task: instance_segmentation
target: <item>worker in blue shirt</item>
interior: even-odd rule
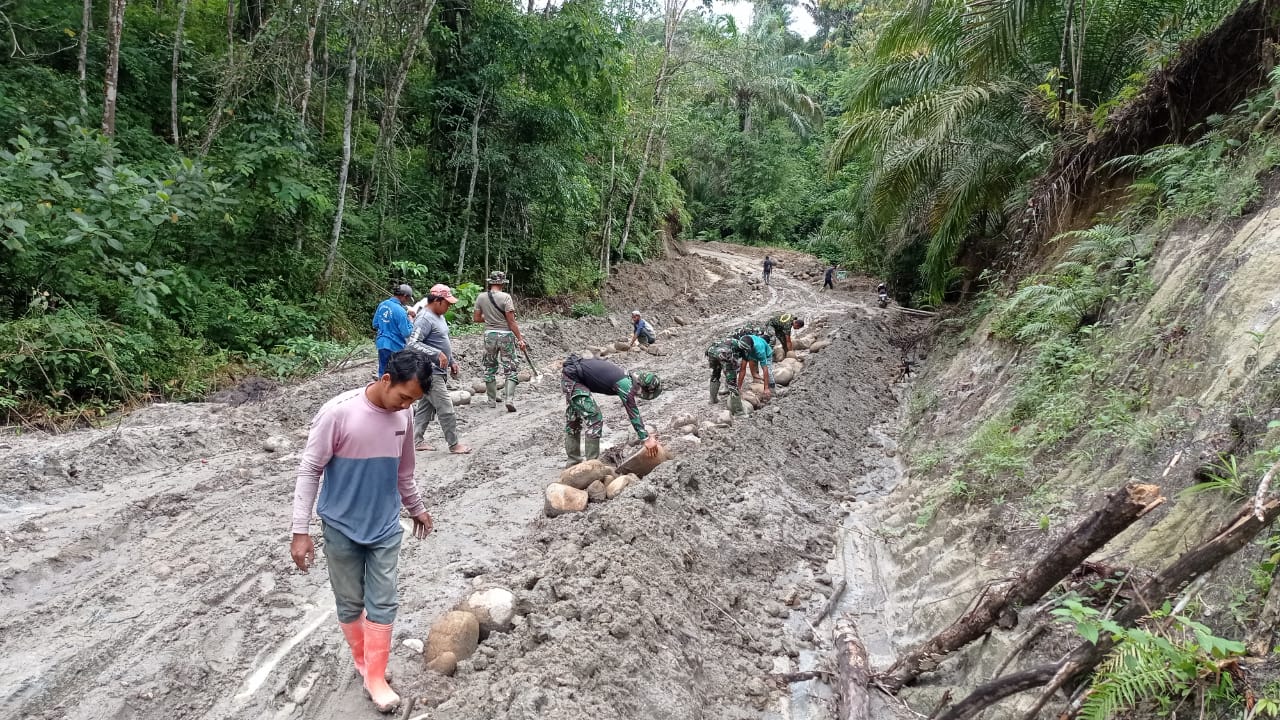
[[[734,347],[735,355],[754,369],[757,365],[763,372],[765,388],[762,394],[762,399],[767,402],[771,397],[776,386],[771,369],[773,358],[773,351],[769,342],[759,335],[747,335],[737,339]],[[747,372],[740,372],[737,378],[737,385],[740,390]]]
[[[405,348],[406,342],[414,329],[405,306],[413,303],[413,290],[408,284],[400,284],[394,289],[392,297],[385,300],[377,307],[372,320],[372,326],[376,332],[376,345],[378,352],[378,366],[377,377],[382,378],[388,360],[394,353]]]

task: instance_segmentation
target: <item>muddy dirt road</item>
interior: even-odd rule
[[[435,531],[426,541],[405,540],[400,567],[401,602],[391,666],[394,686],[418,705],[411,715],[436,718],[747,718],[784,714],[788,696],[762,679],[780,666],[795,668],[823,648],[796,619],[824,601],[834,580],[825,572],[846,500],[883,490],[891,474],[883,427],[898,407],[891,385],[899,357],[887,341],[894,318],[872,307],[869,292],[823,293],[788,276],[803,256],[785,257],[770,288],[746,281],[758,273],[759,257],[711,244],[621,279],[609,296],[612,318],[536,322],[527,331],[544,374],[522,387],[518,413],[511,415],[478,404],[459,407],[460,432],[475,454],[418,453],[417,481],[435,519]],[[107,427],[54,436],[8,432],[0,437],[0,718],[378,718],[359,683],[336,623],[322,555],[310,574],[297,573],[288,557],[289,517],[297,461],[311,416],[328,397],[366,382],[372,366],[365,360],[245,403],[164,404],[144,408]],[[624,352],[613,358],[629,368],[651,368],[664,376],[665,394],[641,407],[646,420],[680,455],[618,498],[570,517],[543,518],[542,491],[562,465],[562,397],[551,364],[564,354],[629,334],[624,309],[632,304],[649,313],[664,331],[658,356]],[[786,396],[732,426],[674,440],[670,424],[680,414],[713,420],[721,410],[708,404],[705,345],[741,320],[783,310],[828,320],[808,336],[832,336],[834,344],[813,357]],[[492,635],[452,679],[430,675],[403,639],[424,637],[430,622],[472,589],[497,586],[514,590],[521,605],[514,632]],[[619,406],[605,399],[606,448],[634,440]],[[467,379],[479,371],[479,344],[474,336],[457,341]]]

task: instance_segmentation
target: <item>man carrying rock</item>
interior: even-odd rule
[[[744,361],[751,364],[753,369],[758,366],[763,373],[765,386],[761,398],[766,402],[771,398],[775,383],[771,370],[773,359],[773,351],[769,342],[759,335],[750,335],[738,339],[734,345],[735,354]],[[739,389],[745,378],[745,373],[740,373],[737,380]]]
[[[656,343],[656,334],[651,326],[642,318],[639,310],[633,310],[631,314],[631,319],[633,326],[633,334],[630,345],[632,348],[638,343],[647,346]]]
[[[514,301],[509,294],[503,291],[507,281],[504,272],[494,271],[487,280],[488,290],[477,297],[473,318],[474,322],[483,322],[485,326],[484,347],[485,381],[487,396],[491,407],[498,405],[496,378],[500,358],[505,379],[504,398],[505,406],[508,412],[515,412],[514,398],[518,382],[519,365],[516,354],[517,348],[523,352],[527,346],[516,321]]]
[[[451,454],[468,454],[472,449],[459,442],[455,409],[447,390],[446,371],[457,379],[460,370],[452,352],[448,325],[444,315],[458,299],[447,285],[437,284],[430,289],[423,305],[414,321],[414,329],[408,340],[408,347],[427,356],[432,366],[433,379],[430,390],[416,403],[414,411],[414,442],[416,451],[430,451],[434,449],[425,441],[425,429],[434,417],[438,419]]]
[[[316,513],[320,515],[330,582],[335,598],[339,622],[367,691],[380,712],[392,712],[401,702],[385,678],[398,602],[396,589],[398,558],[402,537],[399,507],[404,506],[413,520],[413,535],[422,540],[432,531],[432,519],[420,497],[414,478],[413,420],[408,408],[433,385],[428,356],[417,351],[403,351],[393,354],[386,364],[386,374],[364,388],[345,392],[324,404],[312,421],[307,443],[300,460],[293,503],[290,555],[298,568],[306,572],[315,561],[315,549],[309,530],[312,508],[319,491]]]
[[[412,325],[405,306],[413,301],[413,290],[408,284],[401,284],[394,289],[392,297],[380,303],[373,316],[372,326],[376,332],[376,347],[378,351],[378,363],[377,378],[382,376],[388,359],[392,354],[404,348],[408,337],[412,332]]]
[[[662,391],[661,382],[658,376],[651,372],[629,374],[619,366],[609,361],[600,359],[584,359],[573,353],[565,359],[562,371],[562,388],[566,400],[565,449],[571,465],[584,461],[598,458],[603,427],[603,417],[591,394],[596,393],[615,395],[621,400],[629,420],[639,439],[643,441],[646,452],[651,458],[659,453],[659,442],[647,433],[636,402],[636,396],[648,400],[656,398]],[[585,450],[582,436],[585,424]]]
[[[804,328],[804,321],[786,312],[772,317],[768,322],[768,328],[772,331],[775,341],[782,346],[784,355],[793,351],[791,335],[793,330],[798,330]]]
[[[712,344],[705,352],[711,369],[710,388],[710,400],[713,405],[718,403],[722,374],[730,396],[729,401],[730,412],[741,415],[743,408],[738,388],[740,384],[737,379],[738,369],[738,356],[735,351],[737,340],[733,338],[724,338]]]

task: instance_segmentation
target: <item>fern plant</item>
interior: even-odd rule
[[[1083,720],[1109,720],[1148,703],[1164,715],[1182,699],[1195,692],[1202,692],[1208,701],[1239,701],[1231,675],[1223,669],[1225,660],[1243,654],[1246,649],[1244,643],[1215,636],[1207,626],[1180,615],[1171,615],[1168,605],[1153,614],[1151,628],[1121,628],[1096,610],[1083,605],[1078,598],[1068,597],[1054,614],[1075,623],[1080,634],[1095,643],[1101,632],[1109,632],[1116,641],[1114,649],[1097,669],[1080,713]]]

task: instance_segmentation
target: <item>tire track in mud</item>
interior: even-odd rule
[[[219,405],[154,406],[128,416],[115,428],[50,437],[7,438],[0,459],[0,501],[0,697],[0,716],[36,718],[375,718],[331,617],[312,627],[333,606],[323,560],[306,576],[293,570],[286,551],[294,472],[309,418],[328,397],[364,382],[370,367],[364,363],[281,390],[262,402],[228,409]],[[541,516],[542,490],[561,468],[563,407],[550,357],[540,356],[543,375],[521,388],[520,411],[513,415],[478,404],[459,407],[460,435],[477,450],[470,457],[420,452],[416,479],[436,521],[436,532],[425,541],[405,540],[400,563],[401,606],[391,668],[404,695],[429,686],[417,657],[398,644],[405,637],[424,637],[428,624],[480,579],[518,574],[545,545],[542,533],[549,527],[578,526],[585,515],[555,526]],[[756,259],[697,247],[698,261],[717,266],[716,300],[724,310],[668,330],[662,356],[626,352],[613,358],[628,367],[650,367],[664,376],[667,392],[642,408],[647,422],[665,432],[671,417],[705,413],[705,345],[740,320],[786,309],[812,315],[841,315],[860,304],[838,295],[817,295],[809,285],[776,273],[766,292],[746,286],[740,276],[756,273]],[[601,344],[622,332],[604,319],[530,326],[538,347],[563,351]],[[629,442],[633,434],[616,404],[605,401],[606,447]],[[464,367],[474,371],[480,356],[475,337],[457,341]],[[285,439],[276,453],[262,449],[272,435]]]

